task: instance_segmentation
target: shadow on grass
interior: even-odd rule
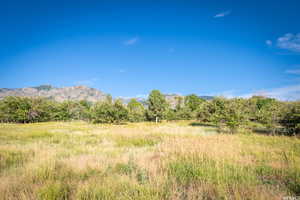
[[[212,127],[217,128],[217,126],[211,124],[200,122],[193,122],[188,124],[191,126],[197,126],[208,127]]]
[[[115,122],[117,123],[113,123],[113,125],[127,125],[129,123],[123,122]]]
[[[252,131],[255,133],[265,135],[283,135],[290,136],[291,134],[284,129],[282,128],[276,128],[274,132],[272,134],[272,130],[265,128],[252,128]]]

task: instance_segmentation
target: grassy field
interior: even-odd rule
[[[234,134],[217,134],[214,127],[192,125],[188,121],[163,123],[157,125],[152,123],[141,123],[121,125],[95,125],[82,122],[59,122],[28,124],[0,124],[0,199],[80,199],[84,200],[95,199],[141,199],[145,200],[166,199],[281,199],[286,196],[293,196],[300,195],[300,140],[292,137],[259,135],[252,133]]]

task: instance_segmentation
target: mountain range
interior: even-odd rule
[[[91,102],[104,101],[107,97],[109,95],[97,89],[84,86],[78,86],[64,87],[58,88],[60,87],[54,87],[50,85],[42,85],[35,87],[17,88],[13,89],[5,88],[0,88],[0,99],[1,99],[7,96],[13,96],[36,97],[42,97],[50,99],[61,102],[67,100],[71,100],[75,101],[84,100]],[[167,101],[172,105],[176,103],[176,97],[182,95],[174,94],[165,94]],[[213,98],[212,96],[198,96],[204,99],[209,100]],[[124,103],[128,103],[131,98],[121,98]],[[138,101],[145,103],[146,99],[144,98],[137,98]]]

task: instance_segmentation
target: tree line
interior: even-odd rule
[[[290,102],[285,102],[270,98],[255,96],[248,99],[238,98],[228,99],[221,97],[217,97],[211,100],[205,100],[193,94],[185,97],[177,96],[175,106],[171,106],[166,100],[165,96],[159,90],[154,90],[150,93],[145,106],[135,99],[131,99],[126,106],[120,99],[114,100],[109,95],[106,100],[95,103],[88,102],[84,100],[80,101],[70,101],[58,102],[44,98],[14,97],[10,96],[0,100],[0,122],[13,123],[26,123],[54,121],[85,120],[94,123],[116,123],[131,122],[154,121],[159,122],[163,120],[197,120],[202,123],[209,124],[216,126],[220,129],[226,129],[233,133],[240,128],[254,126],[258,124],[264,126],[270,133],[275,134],[280,130],[280,132],[289,135],[300,134],[300,101]]]

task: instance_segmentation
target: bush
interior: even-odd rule
[[[145,109],[143,105],[135,99],[131,99],[127,106],[128,110],[129,120],[131,122],[138,122],[145,121]]]
[[[285,127],[287,131],[287,133],[291,135],[298,134],[300,133],[300,102],[295,102],[288,105],[287,113],[286,111],[285,113],[281,121],[280,120],[281,125]]]
[[[103,102],[99,102],[93,107],[92,114],[92,119],[93,123],[120,123],[120,122],[128,120],[128,111],[121,101],[117,100],[115,103],[107,102],[109,101]]]

